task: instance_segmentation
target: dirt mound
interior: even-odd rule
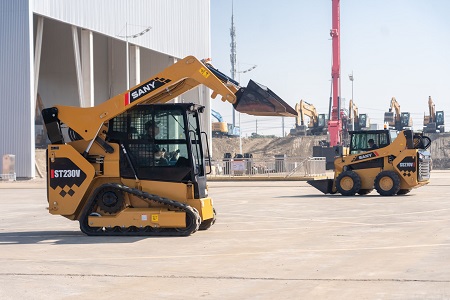
[[[267,158],[276,155],[284,154],[289,157],[311,157],[313,146],[318,145],[320,141],[324,139],[324,136],[305,136],[301,137],[255,138],[242,138],[242,153],[251,153],[254,158]],[[432,139],[432,144],[429,149],[433,159],[433,169],[450,169],[450,133],[444,134],[431,134],[427,135]],[[233,156],[237,153],[241,153],[240,148],[240,142],[239,138],[212,138],[212,158],[215,160],[221,160],[225,153],[229,153]],[[45,149],[36,149],[36,164],[43,176],[46,176]],[[35,175],[39,178],[39,173]]]
[[[431,147],[429,148],[433,162],[433,169],[450,169],[450,133],[445,133],[443,134],[426,134],[431,138],[432,142]]]
[[[242,153],[252,153],[254,158],[263,158],[272,157],[275,155],[284,154],[289,157],[311,157],[313,146],[319,145],[319,142],[325,138],[325,136],[304,136],[302,137],[256,138],[242,138]],[[432,142],[431,147],[428,149],[431,153],[434,169],[450,169],[450,133],[444,134],[426,134],[431,138]],[[212,143],[212,159],[219,160],[223,158],[224,153],[231,153],[233,157],[237,153],[241,153],[239,142],[239,138],[213,138]]]
[[[312,150],[314,145],[318,145],[319,141],[323,140],[323,137],[309,136],[303,136],[305,137],[261,138],[242,138],[242,153],[251,153],[255,159],[256,158],[272,157],[275,155],[279,155],[283,154],[290,157],[307,157],[312,156]],[[240,142],[239,138],[212,138],[212,158],[217,160],[222,159],[225,153],[231,153],[233,157],[237,153],[241,153],[240,148]]]

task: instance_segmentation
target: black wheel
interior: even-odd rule
[[[336,179],[336,188],[342,195],[347,196],[352,196],[356,194],[360,190],[361,186],[361,180],[358,174],[352,171],[343,171]]]
[[[360,189],[358,192],[359,195],[366,195],[372,192],[374,190],[372,189]]]
[[[411,190],[412,189],[400,189],[397,193],[397,195],[404,195],[408,194]]]
[[[380,195],[385,196],[390,196],[394,195],[398,193],[400,189],[400,179],[398,175],[393,171],[382,171],[376,176],[374,184],[375,188]]]
[[[114,188],[109,187],[101,190],[99,194],[97,196],[97,203],[101,210],[107,213],[111,214],[116,213],[122,209],[124,201],[123,193]]]
[[[200,225],[199,230],[207,230],[215,223],[216,219],[216,212],[214,208],[213,209],[213,218],[203,221]]]

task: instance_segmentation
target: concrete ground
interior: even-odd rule
[[[433,171],[431,183],[404,196],[382,197],[374,192],[366,196],[349,197],[322,195],[304,182],[210,182],[210,192],[218,212],[218,221],[210,230],[196,233],[190,237],[179,238],[88,237],[79,232],[78,223],[46,213],[46,192],[43,182],[0,183],[0,299],[275,299],[450,299],[450,201],[448,196],[450,181],[450,171]]]

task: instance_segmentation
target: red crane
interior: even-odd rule
[[[332,50],[333,54],[332,67],[332,93],[331,114],[328,123],[329,141],[331,147],[341,144],[342,122],[340,114],[340,0],[332,0],[332,29],[329,31],[332,38]]]

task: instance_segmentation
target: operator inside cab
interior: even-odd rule
[[[145,134],[143,134],[141,138],[149,142],[148,143],[144,151],[143,155],[146,155],[152,157],[157,161],[158,165],[167,165],[167,160],[165,157],[165,149],[163,148],[161,149],[159,145],[155,143],[155,137],[160,133],[160,129],[158,124],[152,120],[148,120],[144,126],[145,130]]]
[[[369,139],[368,142],[368,146],[369,144],[370,149],[377,149],[379,148],[377,144],[376,145],[373,139]]]

